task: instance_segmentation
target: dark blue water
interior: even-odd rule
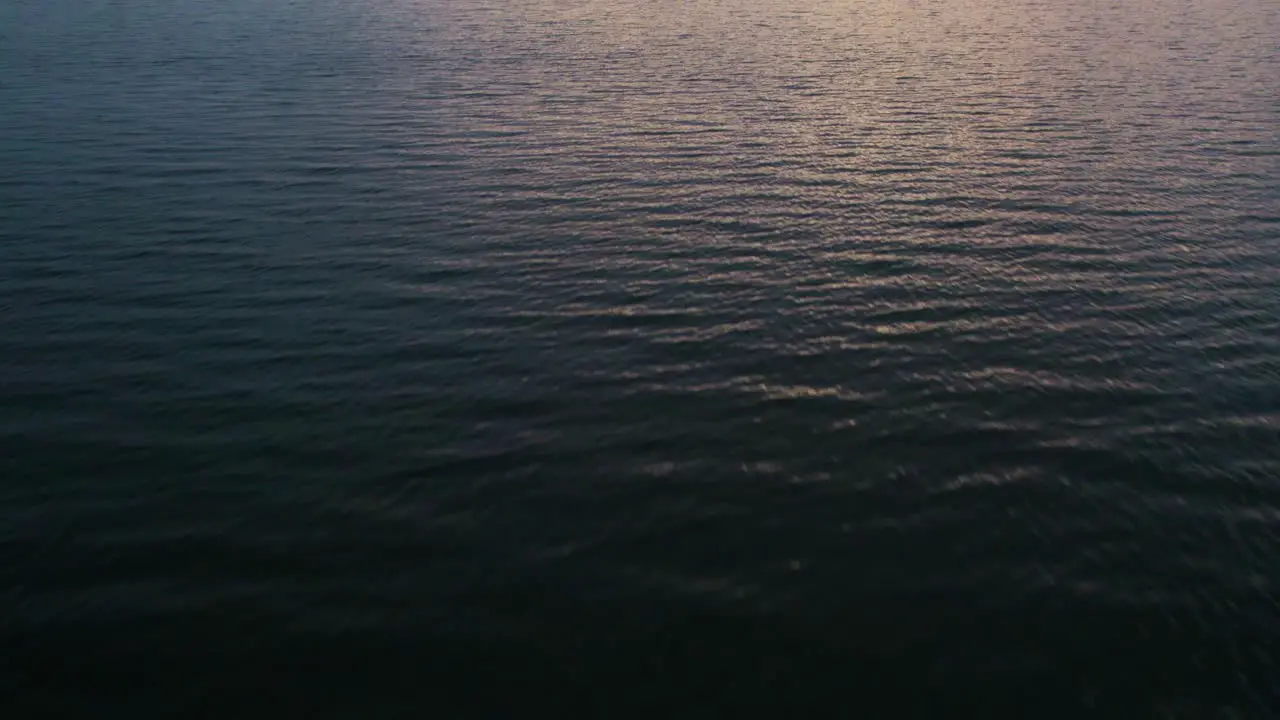
[[[970,711],[1036,716],[1266,717],[1280,702],[1280,6],[1269,0],[850,0],[492,0],[3,0],[0,12],[0,658],[11,716],[507,717],[554,708],[573,716],[706,717],[762,709],[868,717],[947,716]]]

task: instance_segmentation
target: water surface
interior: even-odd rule
[[[1276,701],[1280,520],[1280,6],[1266,0],[1141,0],[1134,3],[967,0],[574,0],[9,0],[0,14],[0,612],[19,702],[46,709],[213,713],[282,707],[358,718],[452,706],[508,711],[530,701],[605,712],[837,706],[890,716],[976,710],[1263,715]]]

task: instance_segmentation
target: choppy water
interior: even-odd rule
[[[0,10],[0,624],[12,701],[29,710],[209,714],[281,710],[354,717],[526,709],[527,703],[651,717],[778,705],[887,716],[979,710],[1265,715],[1280,699],[1280,40],[1280,6],[1269,0],[856,0],[492,0],[6,0]]]

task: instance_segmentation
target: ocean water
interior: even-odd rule
[[[870,717],[947,717],[964,710],[1015,716],[1268,717],[1280,702],[1280,6],[1270,0],[648,0],[4,0],[0,17],[0,659],[11,716],[513,717],[536,707],[575,716],[708,717],[763,709]]]

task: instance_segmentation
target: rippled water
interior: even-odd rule
[[[13,698],[26,707],[224,714],[234,706],[365,717],[443,707],[506,711],[530,702],[657,717],[768,705],[860,709],[864,716],[992,710],[1263,715],[1279,701],[1280,627],[1280,7],[1268,0],[977,0],[501,0],[9,0],[0,6],[0,619]]]

